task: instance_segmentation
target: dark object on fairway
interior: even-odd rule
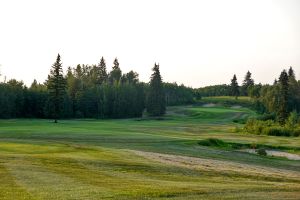
[[[256,153],[259,155],[263,156],[267,156],[267,153],[265,149],[264,148],[260,148],[256,150]]]

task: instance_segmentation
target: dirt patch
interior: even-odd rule
[[[212,171],[224,173],[225,172],[237,173],[256,176],[257,175],[266,177],[289,178],[300,180],[300,172],[298,172],[287,170],[264,167],[237,163],[229,161],[222,161],[211,159],[206,159],[184,156],[174,155],[149,152],[129,150],[137,155],[138,155],[151,160],[154,161],[170,165],[192,169],[204,171]]]
[[[280,157],[284,157],[291,160],[300,160],[300,156],[299,155],[285,152],[272,150],[266,150],[267,155],[270,156]],[[258,154],[257,153],[254,149],[247,149],[243,150],[243,151],[254,154]]]
[[[207,103],[209,104],[205,104],[201,107],[211,108],[209,107],[216,107],[217,105],[213,103]]]

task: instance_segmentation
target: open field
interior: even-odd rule
[[[57,124],[52,123],[48,120],[0,120],[0,199],[300,199],[300,161],[268,156],[264,157],[232,149],[214,147],[200,146],[199,141],[210,138],[217,138],[227,142],[231,142],[243,144],[260,144],[283,148],[290,152],[300,155],[300,137],[280,137],[251,135],[234,132],[235,128],[242,125],[233,123],[233,120],[255,115],[254,111],[244,108],[239,108],[178,106],[168,108],[168,113],[165,118],[159,120],[151,119],[99,120],[64,120]]]

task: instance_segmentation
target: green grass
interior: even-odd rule
[[[173,199],[299,199],[300,193],[300,162],[281,158],[259,156],[238,151],[233,148],[225,148],[221,145],[198,145],[199,141],[216,138],[226,144],[258,144],[276,147],[299,154],[300,138],[292,138],[244,134],[234,132],[236,126],[242,126],[232,121],[256,115],[253,111],[246,108],[212,107],[189,106],[183,107],[169,107],[164,120],[147,119],[101,120],[62,120],[57,125],[48,120],[0,120],[0,199]]]
[[[235,97],[227,96],[214,96],[212,97],[204,97],[197,103],[201,104],[212,103],[228,107],[237,106],[251,107],[253,108],[254,106],[253,101],[250,97],[242,96],[241,96],[236,99]]]

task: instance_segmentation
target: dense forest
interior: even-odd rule
[[[159,65],[155,64],[151,78],[149,83],[140,82],[138,73],[131,71],[127,73],[123,73],[121,69],[117,57],[113,63],[112,70],[108,73],[104,58],[102,57],[97,65],[87,65],[83,64],[68,68],[65,74],[63,74],[60,55],[58,55],[56,61],[52,66],[47,80],[43,83],[38,83],[35,79],[29,88],[22,81],[12,80],[0,83],[0,118],[52,118],[56,119],[61,118],[120,118],[141,117],[146,107],[148,115],[157,116],[165,114],[165,106],[172,105],[179,105],[193,103],[194,99],[194,93],[193,89],[174,83],[164,83],[160,74]]]
[[[47,80],[43,83],[38,83],[35,79],[29,88],[22,81],[12,80],[0,83],[0,118],[51,118],[55,119],[64,118],[99,118],[103,119],[108,118],[122,118],[141,117],[145,111],[150,116],[160,116],[166,113],[166,106],[192,104],[203,97],[214,96],[234,96],[237,100],[239,96],[250,96],[253,107],[257,112],[265,114],[267,119],[272,119],[282,125],[285,125],[291,113],[300,113],[300,81],[296,79],[295,73],[292,67],[287,70],[283,70],[279,76],[272,85],[268,85],[256,84],[252,76],[251,72],[247,71],[241,86],[239,86],[237,77],[235,74],[229,84],[211,86],[195,89],[173,83],[164,83],[160,73],[158,63],[154,65],[152,74],[149,83],[140,82],[138,73],[131,71],[123,74],[117,57],[113,63],[112,70],[108,73],[105,59],[101,58],[99,63],[94,65],[79,64],[74,67],[69,67],[65,73],[63,72],[60,55],[58,55],[56,60],[51,67]]]

